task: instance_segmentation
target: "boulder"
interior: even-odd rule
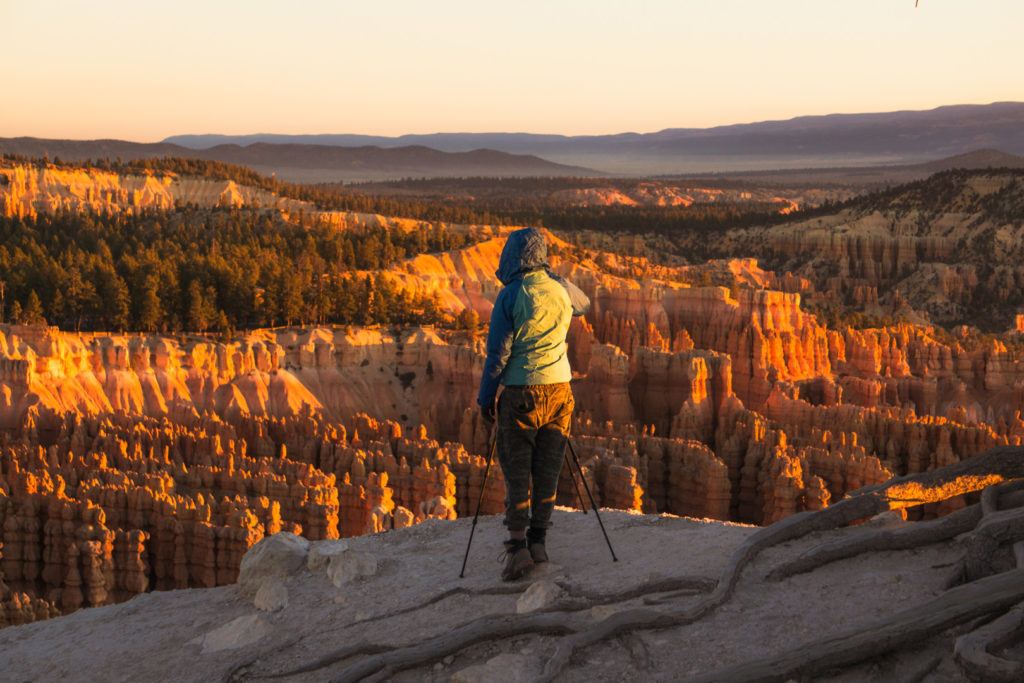
[[[288,532],[281,532],[264,538],[247,551],[242,559],[238,579],[239,589],[246,595],[255,595],[266,578],[273,577],[283,577],[297,572],[305,564],[310,543],[306,539]]]

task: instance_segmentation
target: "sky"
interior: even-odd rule
[[[0,0],[0,16],[6,67],[0,109],[0,137],[117,138],[150,142],[183,133],[357,133],[387,135],[444,131],[520,131],[571,134],[596,134],[706,126],[831,113],[926,109],[945,104],[1024,100],[1023,2],[1019,0],[919,0],[855,0],[364,0],[212,0],[163,2],[104,0]]]

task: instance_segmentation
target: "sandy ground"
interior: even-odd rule
[[[430,522],[396,532],[350,539],[350,548],[371,553],[379,560],[378,573],[337,589],[322,572],[301,571],[286,580],[290,604],[279,612],[261,612],[233,586],[146,594],[119,605],[85,610],[53,620],[0,630],[0,680],[9,681],[220,681],[239,665],[259,659],[253,670],[265,672],[291,669],[358,641],[396,645],[420,641],[483,615],[514,613],[520,594],[486,594],[508,587],[499,580],[502,529],[498,517],[481,518],[465,579],[457,578],[470,521]],[[668,630],[640,632],[604,642],[578,653],[559,681],[674,680],[801,645],[856,623],[885,616],[935,596],[959,551],[949,543],[909,551],[878,553],[843,561],[773,584],[761,580],[770,568],[828,537],[853,532],[846,530],[811,536],[767,551],[745,572],[733,599],[696,624]],[[584,593],[610,592],[654,578],[687,575],[717,578],[732,550],[755,528],[713,521],[606,511],[602,515],[621,561],[612,563],[594,516],[558,509],[548,543],[552,561],[518,585],[524,590],[534,581],[557,579]],[[554,648],[554,636],[528,636],[471,647],[458,655],[398,675],[395,680],[442,681],[470,677],[466,670],[503,654],[517,654],[487,680],[529,680]],[[888,655],[820,681],[908,681],[938,656],[945,656],[925,681],[961,680],[949,657],[951,639],[939,637],[898,655]],[[241,617],[263,636],[254,643],[204,654],[202,636]],[[341,670],[338,665],[282,680],[329,680]],[[482,594],[457,594],[426,604],[456,586]]]

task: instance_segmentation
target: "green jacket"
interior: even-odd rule
[[[567,355],[566,337],[572,315],[583,315],[589,307],[589,301],[583,292],[548,269],[546,239],[537,228],[526,228],[511,233],[502,251],[496,275],[504,286],[496,299],[491,318],[487,342],[487,357],[477,402],[482,406],[493,405],[499,383],[508,386],[539,385],[571,381],[571,371]]]

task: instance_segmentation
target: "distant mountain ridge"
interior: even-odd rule
[[[200,150],[166,142],[141,143],[118,140],[59,140],[22,137],[18,138],[0,138],[0,152],[33,157],[49,156],[71,161],[103,158],[129,160],[157,157],[201,158],[246,166],[265,174],[275,173],[283,179],[301,182],[318,182],[391,179],[406,177],[482,176],[532,176],[595,175],[593,170],[554,163],[531,155],[512,154],[488,149],[478,149],[461,152],[446,152],[422,146],[380,147],[371,146],[343,147],[325,145],[253,143],[248,145],[224,144]]]
[[[827,185],[853,188],[860,192],[920,180],[938,172],[955,169],[972,170],[1006,168],[1011,169],[1024,168],[1024,156],[1011,154],[992,149],[982,149],[921,163],[892,165],[800,168],[723,173],[689,174],[693,178],[724,178],[755,183],[769,183],[779,186]]]
[[[163,141],[197,149],[228,143],[311,143],[323,145],[374,145],[382,147],[421,145],[448,152],[463,152],[483,147],[511,153],[536,155],[561,163],[586,166],[610,172],[659,173],[852,165],[915,163],[960,154],[983,148],[993,148],[1024,155],[1024,102],[1001,102],[983,105],[949,105],[930,110],[853,114],[835,114],[703,128],[676,128],[650,133],[574,136],[522,133],[447,133],[413,134],[393,137],[347,134],[303,135],[258,134],[248,135],[176,135]]]

